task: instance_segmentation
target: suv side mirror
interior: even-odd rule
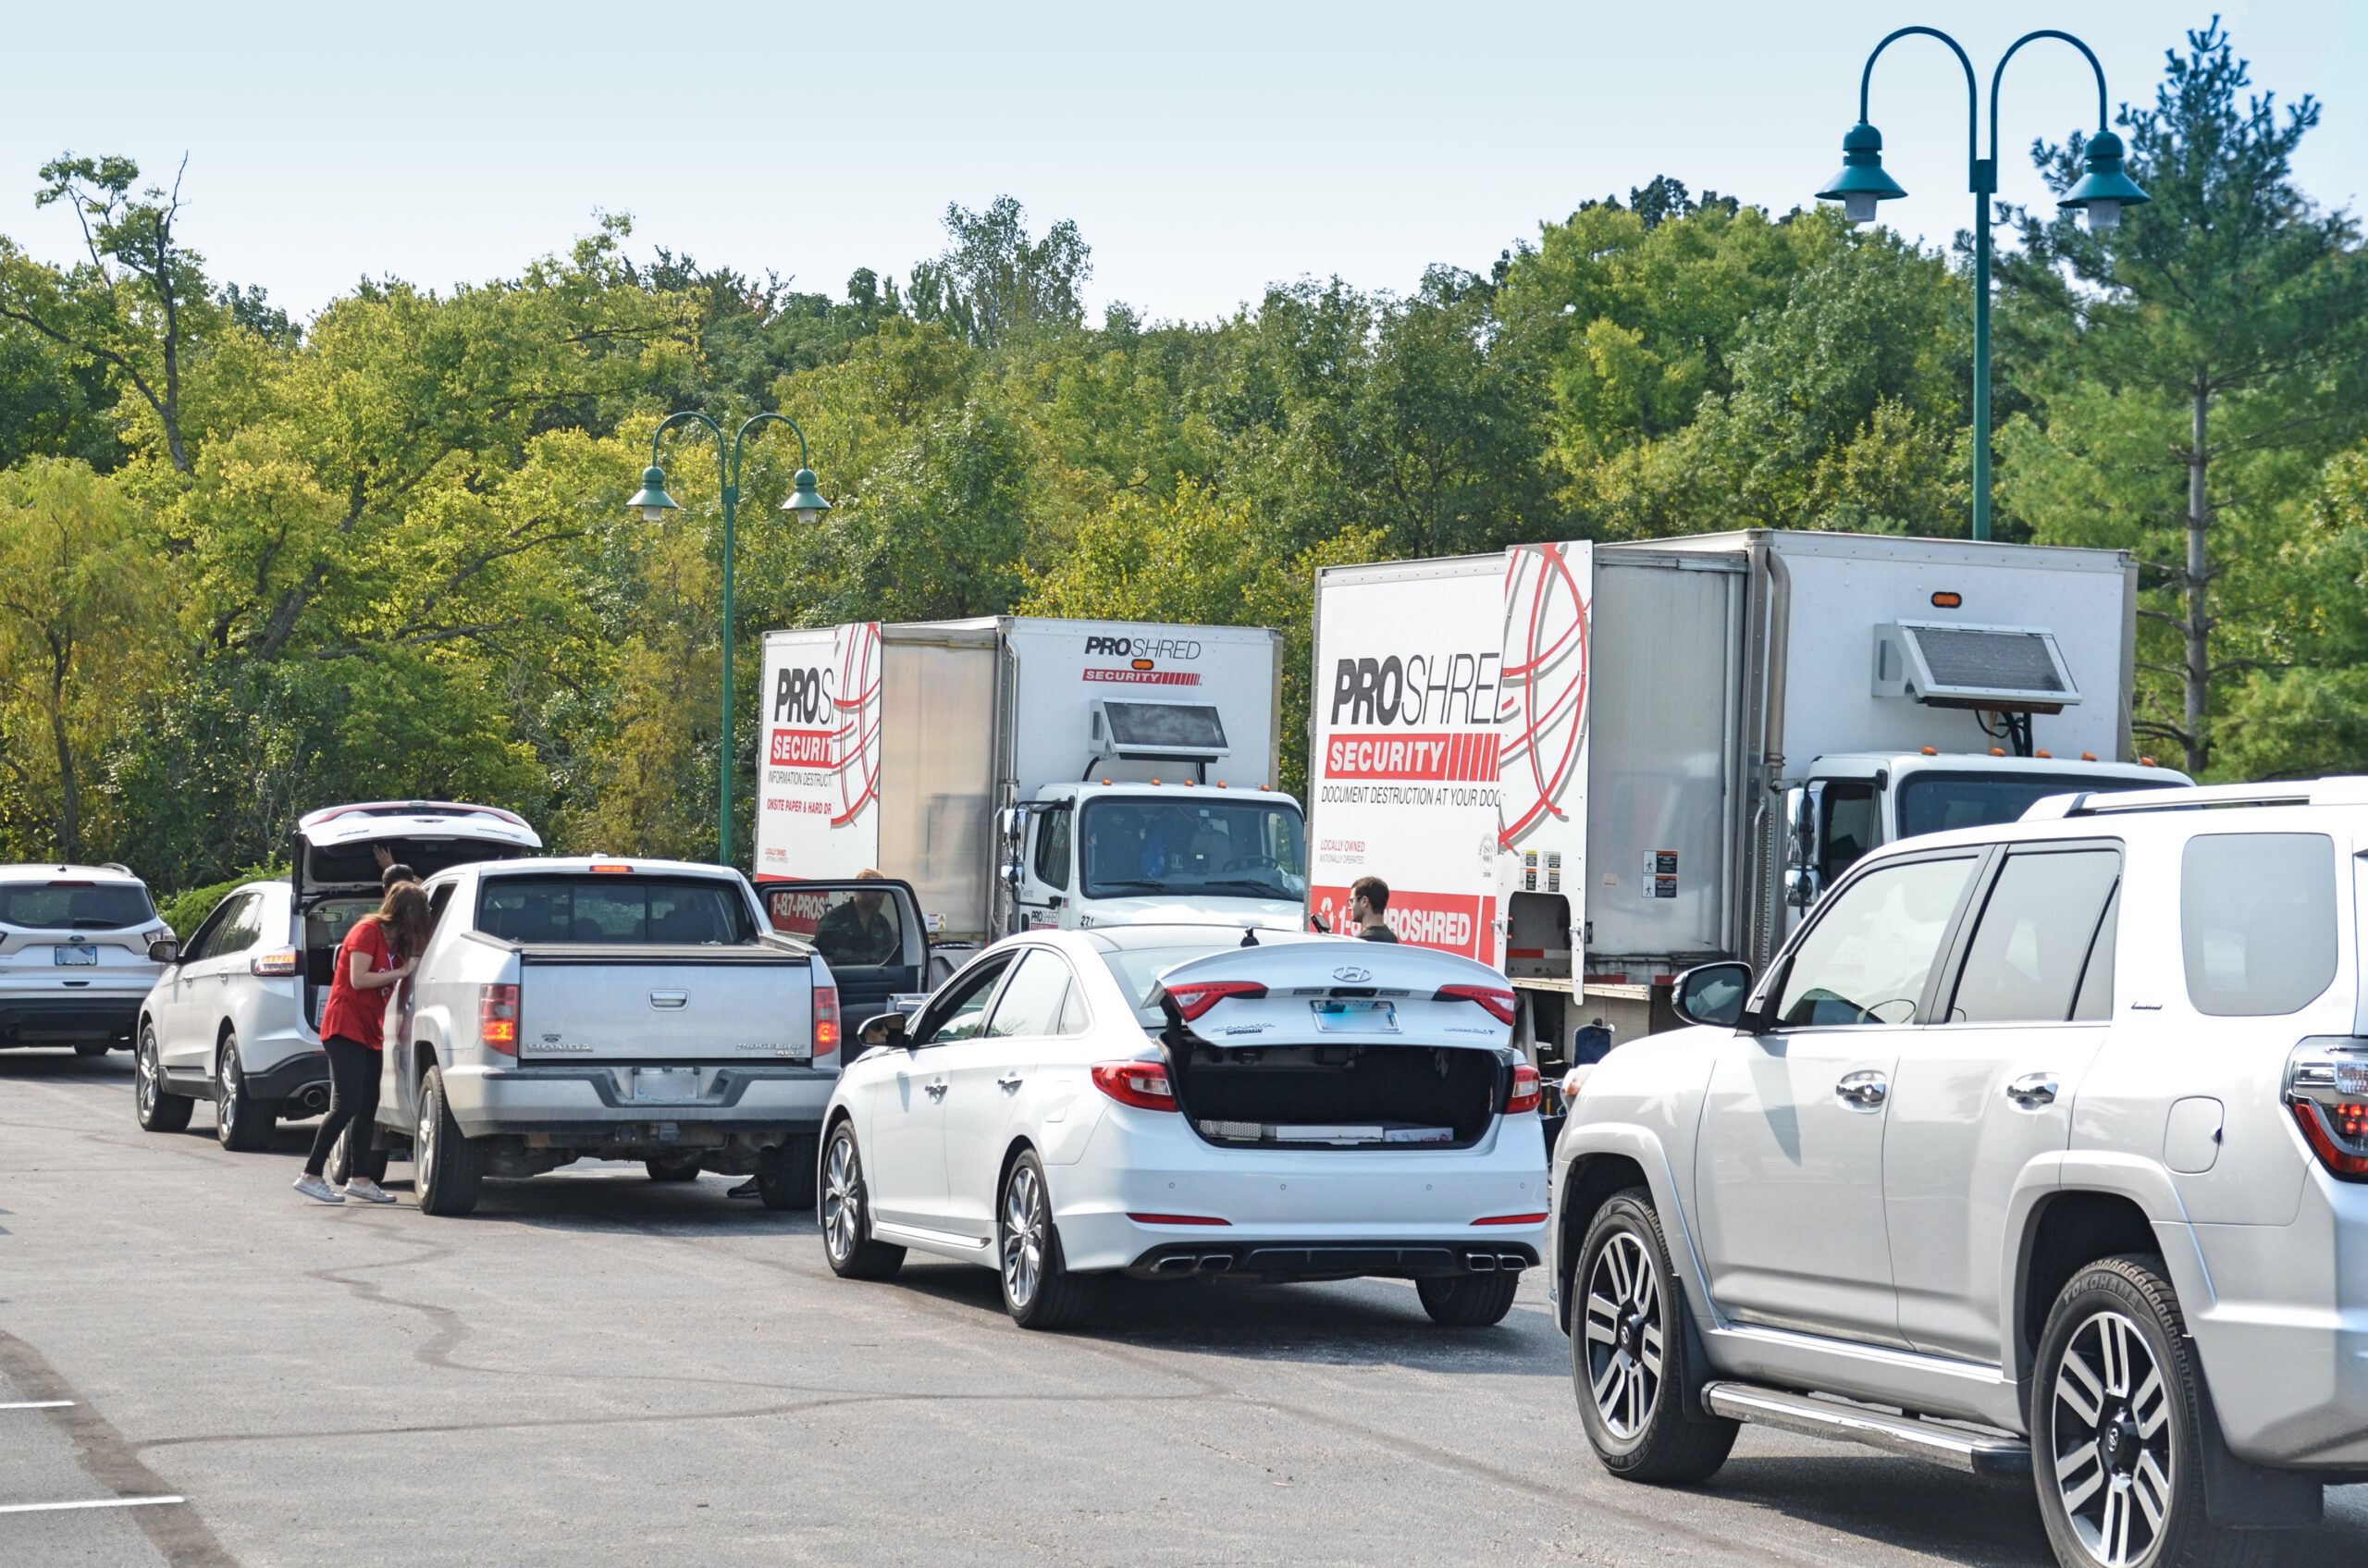
[[[148,958],[153,962],[168,965],[176,964],[179,957],[179,947],[177,940],[170,938],[154,940],[148,945]]]
[[[1750,964],[1728,961],[1701,965],[1679,973],[1671,984],[1671,1002],[1673,1010],[1685,1021],[1696,1025],[1733,1029],[1740,1024],[1754,978]]]

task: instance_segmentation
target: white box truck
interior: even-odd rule
[[[1173,920],[1299,930],[1307,892],[1301,805],[1277,790],[1279,635],[1268,629],[1004,617],[914,623],[864,623],[765,636],[754,879],[760,883],[844,879],[868,868],[911,883],[939,946],[981,942],[1027,927],[1074,927]]]
[[[2124,552],[1758,529],[1636,543],[1523,545],[1498,554],[1324,569],[1316,583],[1311,744],[1312,913],[1331,922],[1355,877],[1374,873],[1391,884],[1389,920],[1401,939],[1450,948],[1500,968],[1524,995],[1543,1063],[1568,1050],[1573,1031],[1601,1019],[1624,1034],[1666,1022],[1666,982],[1678,969],[1721,957],[1764,964],[1801,909],[1860,853],[1918,832],[2011,820],[2049,793],[2188,784],[2131,755],[2130,707],[2137,566]]]

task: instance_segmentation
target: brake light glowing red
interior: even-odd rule
[[[487,984],[480,987],[479,1019],[480,1039],[486,1046],[501,1054],[515,1056],[517,1049],[518,1031],[518,987],[513,984]]]
[[[1434,995],[1436,1001],[1463,1000],[1476,1003],[1500,1022],[1511,1025],[1515,1021],[1516,997],[1511,989],[1474,984],[1453,984],[1441,987]]]
[[[1536,1111],[1541,1103],[1540,1078],[1535,1067],[1523,1063],[1514,1066],[1503,1113],[1509,1115]]]
[[[1164,1062],[1119,1061],[1096,1064],[1091,1069],[1092,1080],[1101,1092],[1122,1104],[1151,1110],[1172,1111],[1178,1109],[1173,1089]]]
[[[1201,982],[1187,982],[1167,987],[1167,994],[1176,1004],[1181,1018],[1188,1022],[1202,1017],[1219,1001],[1228,998],[1259,999],[1268,994],[1264,983],[1243,981],[1213,981]]]
[[[814,1020],[812,1055],[818,1058],[837,1050],[841,1041],[840,1009],[838,991],[834,985],[816,986],[813,994],[813,1017]]]
[[[2291,1107],[2306,1142],[2324,1166],[2334,1175],[2350,1180],[2368,1180],[2368,1104],[2346,1103],[2329,1105],[2305,1098],[2297,1098]]]
[[[633,866],[623,863],[593,862],[589,869],[593,873],[622,873],[630,874],[633,870]]]

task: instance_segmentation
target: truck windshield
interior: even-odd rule
[[[1307,892],[1301,817],[1296,806],[1249,799],[1113,798],[1089,801],[1082,809],[1079,833],[1083,896],[1089,899],[1166,895],[1201,895],[1301,901]]]
[[[487,878],[480,894],[476,929],[498,939],[530,944],[703,945],[747,944],[756,940],[756,924],[736,885],[709,879],[669,879],[608,873],[585,876],[531,876]]]
[[[2096,776],[1984,772],[1956,773],[1918,771],[1900,784],[1897,810],[1901,838],[1957,828],[1993,825],[2016,821],[2036,801],[2051,795],[2144,786],[2116,780],[2100,781]]]

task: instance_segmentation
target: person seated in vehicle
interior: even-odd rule
[[[812,943],[832,965],[876,966],[894,962],[900,955],[904,938],[894,913],[890,909],[891,895],[885,892],[858,892],[844,896],[818,920]],[[858,872],[857,880],[883,880],[882,873],[872,868]]]

